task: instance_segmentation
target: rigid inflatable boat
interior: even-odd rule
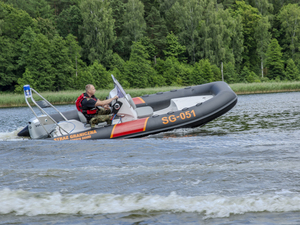
[[[237,96],[225,82],[216,82],[163,92],[132,98],[127,94],[119,83],[112,75],[115,87],[109,94],[109,98],[118,94],[119,98],[111,103],[112,110],[115,114],[111,126],[104,123],[98,124],[95,128],[91,128],[83,114],[75,109],[71,111],[64,112],[60,112],[37,92],[28,85],[24,85],[24,91],[25,99],[35,116],[29,120],[28,124],[23,130],[18,133],[18,136],[29,136],[33,139],[40,139],[44,138],[51,139],[55,141],[72,140],[106,139],[127,138],[135,138],[179,128],[190,128],[202,126],[227,112],[235,106],[237,102]],[[39,108],[43,115],[37,115],[27,100],[31,99],[34,104]],[[58,113],[50,115],[44,110],[43,105],[53,107]],[[43,99],[42,104],[35,101],[33,97],[34,92]]]

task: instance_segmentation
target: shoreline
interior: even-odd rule
[[[242,91],[234,92],[238,95],[256,94],[261,94],[276,93],[291,92],[300,92],[300,89],[288,89],[284,90],[274,90],[258,91],[244,91],[244,92]]]
[[[300,92],[300,89],[296,88],[298,89],[290,89],[274,90],[270,90],[252,91],[235,91],[236,94],[239,95],[259,94],[266,94],[275,93],[292,92]],[[23,107],[27,107],[27,105],[24,100],[24,103],[18,103],[4,104],[0,104],[0,108],[8,108]],[[59,101],[55,102],[51,102],[51,104],[56,105],[63,105],[74,104],[75,107],[75,105],[74,101]],[[34,106],[33,102],[31,105]]]

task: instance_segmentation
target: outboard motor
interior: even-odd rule
[[[37,118],[33,118],[29,120],[28,128],[30,136],[33,139],[39,139],[46,138],[55,130],[56,126],[56,124],[46,115],[42,115]]]
[[[48,107],[49,106],[50,106],[58,112],[62,117],[65,121],[68,121],[64,115],[60,112],[49,102],[42,96],[36,91],[29,86],[31,85],[25,85],[23,86],[25,99],[28,106],[31,110],[35,116],[35,118],[33,118],[29,121],[28,128],[29,133],[31,138],[36,139],[45,138],[50,137],[52,132],[56,129],[57,126],[67,133],[69,133],[63,128],[48,114],[43,109],[34,99],[32,95],[32,91],[33,91],[40,97],[44,100]],[[29,97],[32,101],[38,108],[43,114],[43,115],[38,116],[35,112],[31,106],[28,101]]]

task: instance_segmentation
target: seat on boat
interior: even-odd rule
[[[140,118],[149,117],[153,115],[153,111],[152,107],[148,106],[143,106],[145,107],[136,108],[135,110],[137,113],[137,117]]]
[[[82,112],[78,111],[78,115],[80,122],[84,123],[85,125],[85,127],[90,127],[90,125],[91,124],[87,123],[87,119],[86,118],[83,114]],[[100,122],[102,123],[98,123],[96,126],[96,128],[102,127],[108,124],[106,123],[108,122]]]
[[[83,114],[82,112],[78,111],[78,115],[79,119],[82,123],[87,123],[87,119],[86,118]]]
[[[137,117],[140,118],[149,117],[153,115],[153,108],[149,106],[145,106],[137,108],[135,104],[130,95],[131,94],[127,94],[127,97],[130,104],[136,112],[137,113]]]

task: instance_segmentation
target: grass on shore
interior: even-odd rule
[[[236,94],[245,94],[264,93],[268,93],[285,92],[296,91],[300,91],[300,81],[297,81],[293,82],[273,82],[253,83],[241,83],[231,84],[229,85]]]
[[[61,104],[71,104],[75,102],[79,95],[83,93],[83,91],[73,90],[71,91],[49,92],[41,92],[40,94],[52,104],[56,105]],[[17,94],[1,93],[0,98],[0,107],[11,107],[26,106],[24,94]],[[125,91],[133,97],[141,96],[147,94],[153,94],[153,93],[169,91],[173,89],[178,89],[183,87],[155,87],[157,88],[134,89],[126,89]],[[102,100],[106,99],[111,89],[96,90],[96,97]],[[43,100],[33,92],[33,96],[36,101]],[[31,104],[31,100],[27,100],[30,102]]]
[[[282,92],[295,91],[300,91],[300,81],[295,82],[274,82],[252,83],[238,83],[229,85],[235,93],[240,94],[266,93]],[[75,103],[76,98],[84,91],[61,91],[59,92],[45,92],[39,93],[46,99],[53,104],[70,104]],[[0,98],[0,107],[12,107],[27,106],[24,98],[24,94],[1,93]],[[157,88],[133,89],[126,89],[125,91],[133,97],[141,96],[147,94],[153,94],[153,93],[169,91],[173,89],[179,89],[183,87],[155,87]],[[106,98],[110,90],[97,90],[96,97],[102,100]],[[42,100],[36,94],[33,94],[35,101]],[[28,101],[31,102],[31,100]]]

